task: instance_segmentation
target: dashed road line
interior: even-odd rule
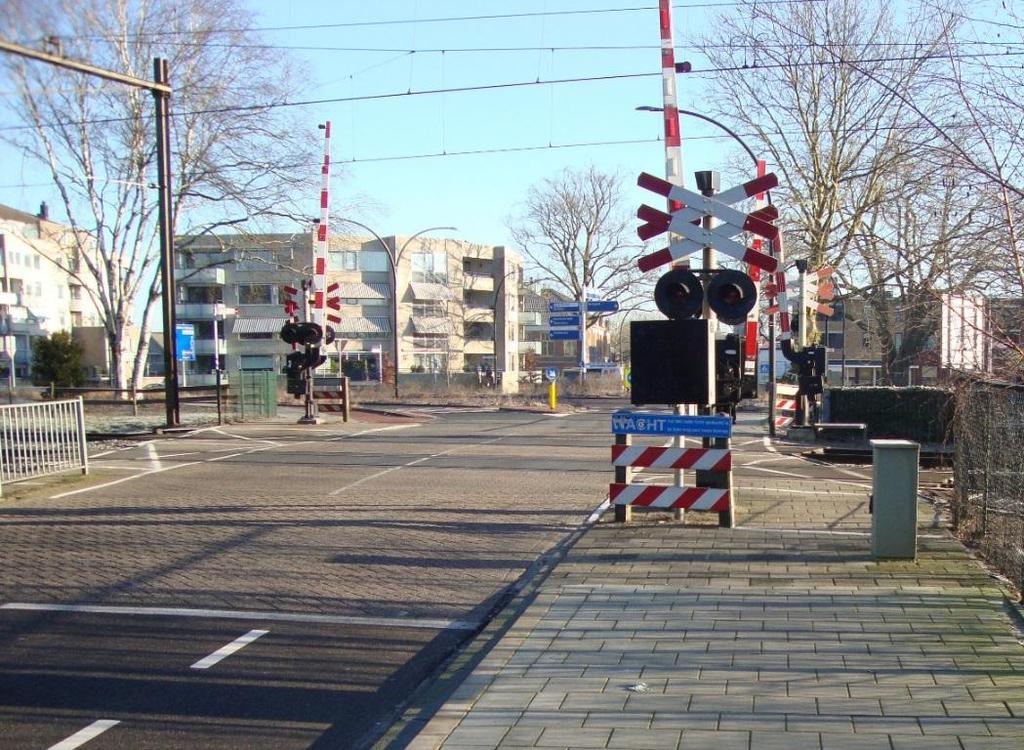
[[[80,747],[91,740],[97,737],[121,722],[117,720],[104,720],[95,721],[91,724],[81,730],[50,747],[49,750],[73,750]]]
[[[299,623],[387,627],[438,630],[475,630],[480,623],[463,620],[450,620],[430,618],[352,616],[289,612],[229,610],[187,608],[96,605],[11,602],[0,605],[0,610],[102,614],[125,616],[152,616]]]
[[[328,497],[333,497],[372,480],[402,469],[412,467],[433,459],[450,454],[468,447],[473,447],[487,445],[506,439],[511,436],[503,436],[469,445],[459,445],[443,451],[419,458],[401,465],[390,467],[342,486],[328,493]]]
[[[215,665],[227,657],[237,652],[246,646],[269,632],[268,630],[258,629],[254,629],[213,652],[207,656],[191,665],[191,668],[199,670],[207,669]]]

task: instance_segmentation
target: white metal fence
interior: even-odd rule
[[[70,400],[0,406],[0,485],[71,470],[79,470],[84,474],[88,473],[88,463],[82,398]]]

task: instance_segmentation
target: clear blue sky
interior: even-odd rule
[[[307,59],[318,81],[302,94],[315,97],[341,97],[624,74],[653,74],[646,77],[404,97],[391,100],[337,103],[307,108],[311,126],[327,118],[333,122],[334,204],[341,206],[363,195],[378,206],[358,217],[382,234],[411,233],[432,225],[455,225],[464,238],[488,244],[509,243],[506,219],[532,185],[564,168],[591,165],[624,173],[631,185],[640,170],[664,173],[660,115],[633,111],[638,104],[661,105],[660,57],[656,0],[640,0],[635,11],[447,21],[426,20],[451,17],[612,9],[630,5],[606,0],[534,0],[511,2],[419,2],[400,0],[387,4],[344,2],[326,9],[321,3],[295,0],[283,3],[259,3],[266,26],[360,23],[370,21],[411,20],[405,23],[267,32],[275,42],[285,45],[419,50],[412,54],[399,51],[293,51]],[[687,169],[716,167],[722,140],[687,145]],[[677,44],[708,21],[708,9],[676,9]],[[683,106],[698,106],[706,91],[704,78],[680,80]],[[542,146],[639,140],[647,143],[583,146],[546,149]],[[640,47],[630,49],[572,50],[559,47]],[[442,154],[447,156],[390,160],[385,157]],[[687,129],[687,134],[710,134],[704,125]],[[648,199],[640,190],[629,188],[637,202]],[[476,150],[497,152],[462,155],[456,153]],[[494,48],[543,48],[498,51]],[[468,48],[493,50],[468,53]]]
[[[266,40],[281,47],[360,48],[356,49],[288,49],[286,53],[307,61],[313,80],[296,82],[293,99],[341,98],[475,86],[627,74],[649,74],[624,80],[554,84],[307,106],[299,110],[309,122],[309,137],[319,144],[318,122],[333,121],[332,205],[370,204],[354,217],[385,234],[409,234],[432,225],[458,226],[460,237],[485,244],[511,244],[505,221],[531,185],[568,167],[595,166],[626,175],[629,204],[661,200],[632,186],[639,171],[664,174],[661,115],[634,111],[635,106],[662,104],[657,1],[570,0],[432,1],[396,0],[390,3],[251,0],[260,27],[315,26],[261,32]],[[34,213],[42,199],[55,207],[61,204],[44,170],[4,150],[5,169],[0,177],[0,202]],[[685,146],[684,160],[688,182],[694,169],[722,168],[729,142],[704,123],[684,121]],[[675,6],[677,60],[691,59],[699,69],[704,60],[686,50],[686,43],[719,12],[736,10],[734,5],[715,0],[719,8]],[[714,95],[713,78],[696,74],[680,78],[680,106],[700,110],[703,97]],[[549,148],[545,146],[640,140],[644,143]],[[456,17],[533,14],[527,17],[439,21]],[[310,216],[318,212],[318,194],[309,195]],[[572,50],[565,47],[628,47],[624,49]],[[465,155],[455,153],[477,150],[494,152]]]

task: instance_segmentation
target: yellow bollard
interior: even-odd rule
[[[557,409],[557,387],[556,382],[553,381],[549,384],[548,395],[549,408],[553,411]]]

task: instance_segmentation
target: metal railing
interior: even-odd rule
[[[70,400],[0,406],[0,488],[4,484],[72,470],[79,470],[84,474],[88,474],[88,461],[85,433],[83,403],[81,398]]]
[[[1011,580],[1017,590],[1024,590],[1024,385],[1000,385],[969,381],[959,384],[957,391],[955,425],[955,493],[951,509],[955,528],[960,538],[977,547],[982,557]]]

